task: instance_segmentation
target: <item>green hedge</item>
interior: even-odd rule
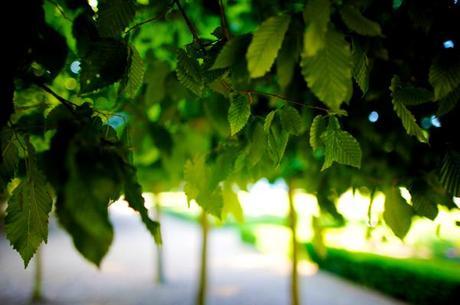
[[[391,258],[367,253],[350,252],[342,249],[328,248],[327,256],[323,259],[319,258],[314,251],[311,244],[306,244],[305,247],[313,261],[317,263],[320,268],[375,289],[399,299],[418,305],[460,304],[460,264],[436,260],[402,259]]]
[[[433,305],[460,304],[460,264],[437,259],[432,260],[410,259],[399,259],[359,252],[355,252],[334,248],[327,248],[327,256],[323,260],[315,253],[311,244],[307,243],[304,248],[312,260],[318,264],[320,268],[366,286],[415,305]],[[256,245],[257,239],[254,226],[240,228],[241,240],[252,245]]]

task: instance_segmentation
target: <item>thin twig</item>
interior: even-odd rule
[[[243,90],[239,92],[245,94],[251,95],[250,94],[273,97],[286,101],[286,102],[298,105],[309,108],[323,111],[328,113],[331,112],[327,109],[322,107],[316,106],[307,105],[304,103],[290,99],[284,96],[278,94],[272,93],[264,92],[253,90]]]
[[[78,105],[66,99],[59,95],[49,87],[46,85],[42,83],[37,83],[35,84],[41,88],[41,89],[50,94],[54,97],[65,106],[70,110],[73,112],[75,109],[72,107],[77,107]]]
[[[220,17],[222,30],[223,30],[225,38],[227,41],[230,40],[231,36],[230,35],[228,24],[225,12],[225,8],[222,0],[218,0],[219,5]]]
[[[171,1],[166,7],[166,8],[157,15],[155,16],[140,22],[127,29],[124,34],[126,34],[135,29],[148,23],[160,20],[160,19],[164,18],[167,13],[172,9],[172,5],[174,4],[174,1]]]

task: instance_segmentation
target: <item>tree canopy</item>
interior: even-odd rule
[[[401,240],[408,233],[413,215],[435,219],[439,205],[456,208],[452,197],[460,197],[460,148],[458,138],[459,123],[460,73],[459,31],[460,7],[457,1],[401,0],[386,1],[368,0],[243,0],[160,1],[138,0],[31,0],[10,2],[1,12],[7,34],[1,79],[0,146],[0,197],[7,202],[6,236],[27,265],[41,243],[47,240],[49,215],[53,209],[61,225],[70,234],[77,249],[86,259],[98,265],[110,247],[114,232],[108,216],[108,206],[122,196],[138,214],[157,243],[161,243],[160,225],[149,218],[141,193],[181,189],[208,213],[218,218],[231,214],[240,220],[243,215],[235,192],[264,177],[285,179],[294,185],[316,195],[322,211],[340,224],[345,221],[335,207],[335,199],[350,188],[385,193],[384,221]],[[400,187],[408,188],[411,196],[409,201],[401,197]]]

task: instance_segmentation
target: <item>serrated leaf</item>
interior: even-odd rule
[[[307,25],[304,35],[304,56],[310,57],[316,55],[318,51],[322,49],[325,45],[325,39],[327,30],[328,32],[328,27],[331,11],[331,5],[329,0],[312,0],[307,2],[304,11],[304,18]]]
[[[439,100],[439,107],[437,111],[437,116],[441,116],[449,112],[454,109],[457,105],[459,100],[460,100],[460,86],[459,86],[446,96],[443,98]]]
[[[341,130],[337,118],[331,117],[327,128],[320,137],[325,146],[325,160],[321,170],[324,170],[328,168],[335,162],[360,168],[362,155],[361,149],[359,143],[352,135],[345,131]]]
[[[411,218],[413,215],[413,211],[411,206],[407,204],[404,198],[401,196],[400,191],[397,187],[393,187],[385,190],[385,209],[383,215],[385,222],[391,229],[396,236],[402,240],[407,234],[410,228],[411,224]]]
[[[370,36],[381,36],[382,34],[381,28],[379,24],[363,16],[359,10],[354,7],[350,5],[345,5],[340,12],[342,19],[347,27],[351,30],[361,35]]]
[[[142,189],[140,185],[137,180],[135,168],[131,166],[126,166],[125,175],[125,183],[124,187],[125,199],[128,203],[130,207],[139,213],[142,221],[148,230],[154,238],[154,239],[157,244],[161,244],[162,240],[160,228],[160,224],[156,221],[154,221],[149,217],[148,212],[144,204],[145,201],[142,195]]]
[[[426,89],[416,87],[408,86],[399,88],[393,92],[393,97],[396,101],[408,106],[418,105],[433,101],[434,97],[432,92]]]
[[[129,67],[127,72],[125,76],[120,85],[120,91],[126,93],[130,97],[134,97],[139,89],[143,82],[144,74],[144,64],[140,55],[137,50],[134,46],[129,46]]]
[[[438,214],[438,208],[436,204],[431,200],[425,196],[414,194],[416,195],[412,195],[412,200],[413,206],[415,213],[421,216],[423,216],[431,220],[434,220]]]
[[[395,99],[395,93],[400,89],[399,80],[396,76],[392,78],[392,83],[390,88],[393,93],[393,97],[392,101],[393,105],[393,108],[397,115],[401,120],[406,132],[410,135],[416,136],[419,141],[424,143],[428,143],[428,138],[420,127],[417,123],[415,118],[413,115],[404,105],[399,99]]]
[[[19,160],[18,150],[13,137],[14,135],[12,131],[6,129],[2,129],[0,136],[0,146],[1,150],[0,167],[0,179],[4,180],[5,184],[13,177],[15,170]]]
[[[444,57],[439,57],[435,59],[430,68],[429,75],[429,83],[433,86],[434,90],[435,99],[439,100],[445,97],[454,90],[460,85],[460,62],[459,58],[451,59],[449,57],[443,58]]]
[[[264,153],[264,145],[266,144],[267,138],[266,140],[266,135],[263,128],[263,124],[258,123],[252,128],[251,132],[252,131],[251,139],[248,145],[249,145],[249,149],[247,158],[250,165],[253,166],[257,164],[262,158]]]
[[[282,128],[290,134],[296,135],[300,135],[304,130],[304,125],[302,119],[300,115],[296,109],[288,105],[285,105],[284,107],[279,110],[279,114],[281,122]]]
[[[339,110],[341,104],[349,98],[350,94],[350,88],[352,88],[352,61],[350,48],[342,34],[331,29],[326,33],[325,46],[312,57],[303,55],[302,64],[302,72],[309,87],[320,100],[333,110]]]
[[[264,128],[263,126],[264,132],[269,132],[270,128],[276,113],[277,113],[278,110],[272,110],[266,117],[264,123]]]
[[[15,250],[17,250],[23,259],[26,268],[28,263],[39,247],[41,243],[47,241],[48,231],[48,215],[52,207],[52,199],[46,186],[46,182],[44,177],[37,169],[35,163],[29,160],[28,163],[27,175],[24,179],[14,191],[8,203],[7,214],[5,218],[5,227],[6,235]]]
[[[248,70],[252,78],[261,77],[265,75],[269,71],[273,64],[281,47],[284,37],[289,25],[290,19],[290,15],[281,15],[268,18],[267,20],[263,22],[254,34],[246,54],[246,58],[248,63]]]
[[[248,36],[238,36],[240,37],[235,37],[228,41],[220,51],[210,70],[228,68],[241,59],[241,55],[245,53],[247,48],[249,44]]]
[[[323,146],[323,143],[321,139],[321,134],[325,131],[327,126],[327,122],[325,118],[321,115],[317,115],[313,120],[310,128],[309,139],[310,144],[313,150],[315,150]]]
[[[177,55],[177,63],[176,74],[179,81],[182,85],[190,90],[197,95],[200,96],[202,95],[204,88],[204,83],[203,78],[200,67],[198,61],[194,58],[189,57],[185,51],[180,48]]]
[[[360,88],[364,96],[367,93],[369,85],[370,68],[369,64],[369,60],[364,50],[357,42],[353,41],[352,48],[352,58],[353,66],[352,73],[353,77]]]
[[[445,190],[449,193],[456,197],[460,197],[460,153],[451,150],[447,152],[442,162],[440,173],[440,181]]]
[[[289,133],[284,130],[277,123],[273,123],[270,127],[267,137],[267,150],[270,157],[276,165],[279,165],[284,155],[287,145],[289,138]]]
[[[248,99],[245,95],[238,94],[230,96],[230,105],[228,113],[228,120],[230,125],[231,135],[234,135],[242,129],[246,124],[249,118],[251,113],[250,106]]]
[[[81,93],[86,93],[97,90],[112,84],[120,80],[124,75],[127,70],[128,64],[128,49],[126,44],[112,39],[105,39],[92,43],[87,54],[83,57],[81,62],[80,85],[80,89]]]
[[[293,27],[294,21],[290,27],[286,35],[281,48],[278,56],[276,60],[276,73],[278,82],[281,88],[285,88],[291,81],[294,75],[294,70],[299,58],[302,48],[302,37],[299,35],[300,33],[297,28]]]
[[[240,223],[244,223],[244,217],[242,208],[240,202],[238,198],[237,193],[234,192],[232,188],[232,184],[227,181],[223,182],[222,190],[223,204],[222,213],[222,217],[225,219],[227,215],[232,214],[236,221]]]
[[[115,37],[120,35],[123,31],[131,22],[134,18],[136,11],[136,5],[134,0],[103,0],[99,2],[98,9],[97,27],[99,32],[102,37]]]

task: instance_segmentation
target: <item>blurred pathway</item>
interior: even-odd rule
[[[114,243],[100,270],[90,265],[75,251],[68,235],[54,225],[51,225],[48,245],[43,248],[44,282],[44,293],[47,300],[46,304],[64,305],[194,305],[200,243],[199,228],[195,225],[172,218],[166,217],[162,220],[167,284],[158,286],[154,284],[154,275],[155,249],[149,236],[144,228],[133,215],[114,214],[112,218],[116,231]],[[288,285],[289,263],[283,259],[266,256],[241,243],[235,231],[231,229],[217,229],[210,234],[210,269],[208,305],[289,305]],[[386,305],[403,304],[380,294],[323,272],[316,272],[307,266],[303,273],[301,282],[303,305]],[[29,269],[25,271],[19,256],[2,236],[0,240],[0,305],[15,305],[28,304],[31,288],[33,260]]]

